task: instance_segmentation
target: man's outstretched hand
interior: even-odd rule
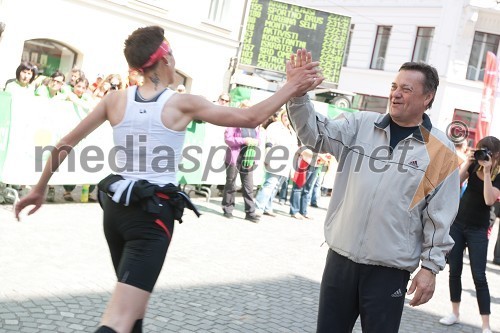
[[[287,81],[290,83],[294,83],[298,85],[298,92],[295,96],[301,96],[309,91],[314,89],[323,82],[324,78],[321,74],[321,71],[319,67],[319,62],[313,62],[311,52],[309,52],[305,49],[299,49],[296,54],[292,54],[286,64],[286,69]]]

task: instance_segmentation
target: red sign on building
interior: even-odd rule
[[[498,80],[498,65],[496,56],[491,52],[487,52],[486,63],[484,77],[484,84],[480,110],[476,131],[475,140],[474,144],[477,144],[478,141],[489,134],[490,127],[494,109],[496,91]]]

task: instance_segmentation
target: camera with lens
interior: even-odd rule
[[[118,85],[114,84],[111,84],[110,90],[118,90]]]
[[[484,148],[479,149],[474,152],[474,156],[475,160],[480,161],[489,161],[489,159],[491,155],[491,153],[488,148],[482,147]]]

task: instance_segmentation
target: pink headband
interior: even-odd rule
[[[171,48],[167,40],[165,39],[161,44],[157,50],[150,56],[148,61],[139,69],[143,73],[144,69],[149,67],[153,65],[157,62],[164,56],[172,52]]]

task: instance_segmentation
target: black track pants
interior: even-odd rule
[[[358,264],[336,253],[330,249],[327,256],[326,264],[321,285],[317,333],[351,333],[358,316],[361,316],[362,329],[364,333],[398,333],[405,299],[406,289],[410,275],[408,271],[380,266]]]

